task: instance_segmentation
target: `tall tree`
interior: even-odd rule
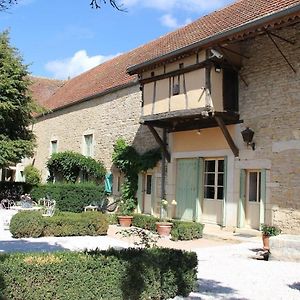
[[[125,10],[122,6],[122,4],[118,4],[117,1],[118,0],[89,0],[90,2],[90,6],[97,9],[101,8],[103,2],[105,5],[108,1],[109,2],[111,6],[120,11],[125,11]],[[17,0],[0,0],[0,11],[2,11],[6,10],[12,5],[17,3],[19,1]]]
[[[36,109],[36,105],[33,100],[29,92],[30,81],[27,66],[23,64],[22,58],[16,49],[10,45],[9,36],[7,31],[0,33],[0,167],[19,162],[24,157],[32,155],[35,143],[34,136],[29,126],[33,123],[33,113]]]

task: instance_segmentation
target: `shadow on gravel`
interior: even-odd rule
[[[295,282],[292,284],[287,285],[292,289],[294,289],[300,291],[300,282]]]
[[[202,279],[198,279],[198,286],[197,290],[195,294],[199,293],[199,296],[194,295],[188,299],[194,300],[198,300],[202,299],[200,295],[207,296],[213,296],[215,300],[216,299],[238,300],[249,300],[246,298],[241,298],[237,296],[236,295],[238,291],[232,288],[224,286],[220,282],[212,280]]]
[[[10,240],[6,241],[0,241],[0,253],[17,252],[28,252],[51,251],[55,251],[68,250],[58,245],[52,245],[48,243],[44,242],[32,242],[21,240]]]

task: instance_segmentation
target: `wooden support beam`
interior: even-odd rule
[[[224,136],[233,153],[235,157],[238,157],[239,155],[239,150],[235,144],[225,124],[223,120],[220,116],[216,116],[216,114],[214,117]]]
[[[278,45],[274,39],[268,31],[266,31],[266,33],[269,38],[272,42],[281,55],[292,70],[295,74],[296,72],[296,70],[295,69],[289,61],[283,52]]]
[[[220,45],[218,45],[219,49],[220,47],[221,49],[232,53],[247,59],[251,58],[250,57],[243,54],[234,50],[230,49]]]
[[[269,32],[269,34],[273,36],[278,38],[279,39],[288,43],[292,45],[295,45],[295,42],[284,38],[272,32]]]
[[[170,153],[169,153],[166,145],[157,132],[151,125],[147,125],[152,134],[157,142],[161,148],[164,154],[164,155],[168,162],[172,161],[171,160]]]

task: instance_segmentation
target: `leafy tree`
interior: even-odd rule
[[[23,64],[23,61],[16,48],[10,47],[9,35],[7,31],[0,33],[0,167],[19,162],[24,157],[32,155],[35,143],[34,135],[29,127],[33,122],[33,118],[32,114],[35,110],[36,106],[29,92],[30,81],[27,66]]]
[[[102,1],[105,5],[108,1],[112,7],[120,11],[125,11],[125,10],[122,6],[122,4],[118,4],[117,1],[118,0],[108,0],[110,1],[104,0],[89,0],[90,2],[90,6],[97,9],[101,8],[102,3]],[[18,3],[18,0],[0,0],[0,11],[2,11],[6,10],[11,6]]]

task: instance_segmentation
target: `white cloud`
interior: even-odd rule
[[[220,8],[225,5],[234,1],[232,0],[123,0],[122,2],[125,7],[134,7],[132,6],[148,7],[169,12],[175,9],[186,10],[184,11],[203,12],[207,12],[216,9]]]
[[[54,78],[59,79],[66,79],[69,77],[73,77],[78,75],[104,62],[118,55],[107,55],[109,56],[98,55],[89,57],[86,50],[78,50],[73,56],[73,57],[60,60],[56,60],[48,62],[45,66],[46,70],[52,73]]]
[[[180,24],[176,18],[175,18],[170,14],[164,14],[160,19],[162,25],[166,26],[172,29],[178,28],[188,24],[191,23],[191,19],[187,18],[183,24]]]

